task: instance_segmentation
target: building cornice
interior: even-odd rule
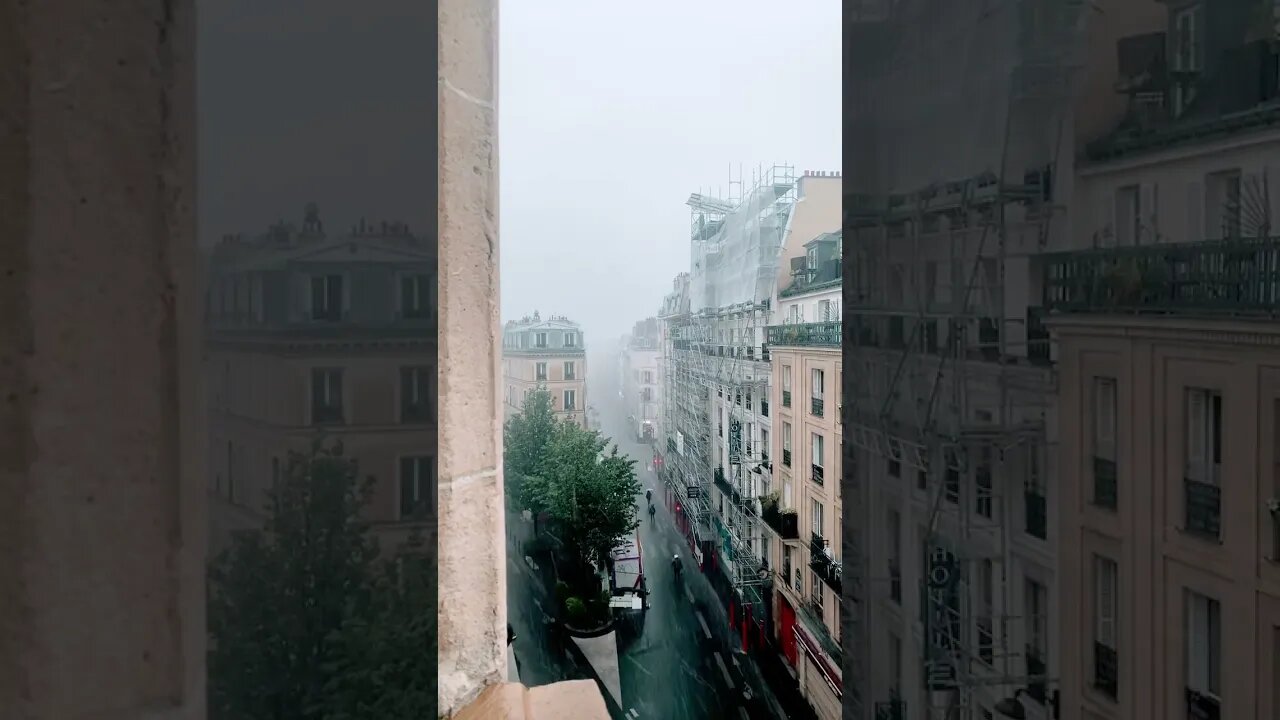
[[[1203,319],[1167,316],[1161,317],[1141,316],[1058,315],[1045,318],[1045,325],[1060,337],[1098,337],[1172,341],[1189,341],[1209,344],[1280,348],[1280,324],[1270,320]]]

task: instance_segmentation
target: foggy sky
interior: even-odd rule
[[[503,321],[534,311],[567,315],[583,324],[590,347],[627,332],[636,321],[655,313],[676,272],[689,270],[689,208],[683,203],[692,192],[729,188],[730,166],[741,164],[746,181],[757,164],[790,163],[799,172],[841,169],[841,10],[838,0],[804,0],[788,3],[753,0],[652,0],[646,3],[616,3],[593,0],[502,0],[500,12],[500,223]]]
[[[346,231],[361,218],[408,222],[413,231],[430,235],[434,226],[436,133],[435,16],[428,4],[407,0],[362,0],[356,13],[348,0],[309,0],[303,4],[282,0],[201,0],[198,5],[197,75],[199,164],[199,227],[203,243],[234,231],[254,235],[279,219],[300,223],[305,202],[315,200],[330,234]]]

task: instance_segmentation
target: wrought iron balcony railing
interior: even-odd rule
[[[1095,642],[1093,649],[1093,659],[1094,673],[1093,686],[1106,695],[1114,699],[1118,697],[1118,665],[1117,650],[1101,643]]]
[[[774,503],[773,505],[762,505],[762,519],[784,540],[794,540],[799,538],[798,527],[798,514],[792,510],[782,510]],[[789,572],[783,574],[789,577]]]
[[[813,397],[811,400],[811,415],[818,417],[822,417],[824,413],[824,400],[821,398]]]
[[[788,408],[792,406],[792,402],[791,399],[792,395],[791,391],[787,390],[782,390],[782,406]]]
[[[1046,675],[1047,669],[1044,651],[1036,645],[1029,643],[1026,647],[1026,654],[1025,658],[1027,674],[1030,678],[1035,678],[1028,683],[1027,694],[1041,704],[1045,703],[1048,695]]]
[[[841,346],[842,331],[841,322],[827,322],[775,325],[766,328],[766,341],[770,347],[779,346],[812,346],[838,348]]]
[[[1219,539],[1221,530],[1221,489],[1215,485],[1184,478],[1185,530],[1191,533],[1213,539]]]
[[[1149,312],[1165,314],[1190,311],[1273,316],[1280,305],[1280,237],[1217,240],[1188,243],[1095,249],[1044,255],[1045,306],[1059,312]]]
[[[819,485],[824,485],[824,469],[822,465],[813,464],[811,467],[813,481]]]
[[[839,596],[841,592],[841,584],[842,566],[826,553],[828,545],[826,539],[816,533],[811,533],[810,546],[810,569]]]
[[[1093,504],[1098,507],[1115,510],[1118,504],[1117,470],[1116,461],[1094,456],[1093,461]]]

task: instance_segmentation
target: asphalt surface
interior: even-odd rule
[[[593,385],[595,403],[606,435],[637,462],[636,472],[645,489],[652,489],[656,513],[650,519],[642,490],[637,499],[644,569],[650,593],[650,606],[638,627],[619,629],[619,662],[622,702],[613,712],[617,718],[689,720],[780,718],[789,717],[766,687],[753,661],[741,651],[738,637],[730,631],[727,614],[698,568],[687,543],[676,528],[662,500],[665,491],[655,473],[647,466],[654,448],[637,440],[627,425],[626,413],[616,387],[603,382]],[[546,568],[533,568],[526,562],[520,545],[532,535],[531,525],[515,517],[508,520],[508,615],[517,635],[514,647],[521,681],[528,686],[591,676],[544,620],[554,605],[539,576]],[[681,555],[684,570],[677,580],[670,560],[673,554]]]

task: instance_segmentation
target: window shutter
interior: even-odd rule
[[[1117,578],[1116,565],[1109,559],[1099,557],[1095,559],[1097,591],[1098,614],[1097,619],[1097,641],[1109,648],[1116,649],[1116,590]]]
[[[1188,389],[1186,395],[1186,425],[1187,429],[1186,450],[1187,477],[1202,482],[1208,481],[1204,476],[1206,445],[1206,414],[1205,391],[1198,389]]]
[[[1204,215],[1205,193],[1203,182],[1198,180],[1194,180],[1188,183],[1186,200],[1187,216],[1186,228],[1187,236],[1181,239],[1182,242],[1196,242],[1201,241],[1209,237],[1206,228]]]

